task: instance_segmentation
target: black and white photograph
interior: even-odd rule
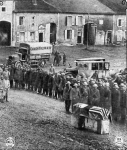
[[[127,150],[127,0],[0,0],[0,150]]]

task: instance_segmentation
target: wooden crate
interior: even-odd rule
[[[88,117],[85,117],[84,115],[84,122],[82,127],[86,129],[90,130],[99,134],[108,134],[109,132],[110,121],[108,119],[106,120],[98,120],[92,119]],[[71,117],[71,125],[77,128],[80,127],[78,125],[79,121],[79,117],[81,116],[77,116],[73,115]]]

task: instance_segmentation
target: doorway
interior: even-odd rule
[[[77,44],[83,43],[82,42],[82,32],[80,31],[78,31],[77,40]]]
[[[84,25],[84,38],[83,43],[86,44],[88,43],[90,45],[95,45],[96,35],[96,25],[93,23],[88,23]]]
[[[43,33],[39,33],[39,42],[43,42]]]
[[[55,43],[56,41],[56,24],[54,23],[50,23],[50,43]]]
[[[112,31],[108,31],[107,34],[107,44],[111,44],[112,42]]]
[[[0,45],[3,46],[10,46],[11,44],[11,23],[6,21],[1,21],[0,24]]]

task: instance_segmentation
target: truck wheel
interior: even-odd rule
[[[78,123],[78,129],[82,129],[83,128],[83,124],[85,120],[84,116],[79,116]]]

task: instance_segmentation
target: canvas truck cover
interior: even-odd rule
[[[28,43],[26,44],[30,45],[30,54],[34,55],[38,55],[39,54],[40,55],[45,54],[49,54],[49,56],[52,52],[52,45],[48,43],[44,42],[38,42],[34,43]]]

